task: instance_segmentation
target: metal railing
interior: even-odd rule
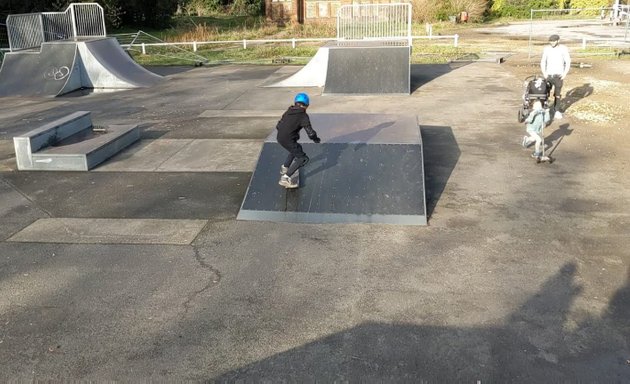
[[[535,24],[547,20],[562,20],[566,22],[572,20],[581,24],[600,25],[605,25],[618,22],[619,18],[624,16],[623,12],[626,6],[620,6],[618,9],[614,7],[553,9],[530,9],[529,31],[528,52],[528,59],[532,57],[534,35],[540,28],[538,25],[535,29]],[[603,35],[593,38],[589,36],[576,39],[571,39],[563,38],[564,43],[571,40],[581,43],[581,48],[586,49],[587,43],[603,46],[627,46],[630,42],[628,39],[628,23],[626,20],[626,31],[623,38],[611,35],[607,38]],[[607,18],[607,14],[612,15]],[[610,20],[611,16],[615,20]]]
[[[7,31],[10,50],[37,48],[44,42],[50,41],[74,39],[88,37],[102,37],[106,36],[104,13],[103,9],[98,3],[73,3],[63,12],[50,12],[8,15],[7,20]]]
[[[7,31],[9,43],[9,47],[11,51],[18,49],[26,49],[40,46],[45,40],[42,18],[41,14],[16,14],[7,16]]]
[[[411,45],[411,21],[412,11],[410,3],[391,3],[389,4],[358,4],[344,5],[340,7],[337,12],[337,41],[348,40],[407,40]]]
[[[190,46],[193,52],[197,52],[199,48],[205,45],[236,45],[246,49],[251,46],[256,45],[274,43],[290,43],[292,48],[296,48],[299,43],[318,42],[322,42],[339,41],[335,38],[288,38],[284,39],[262,39],[238,40],[204,41],[172,42],[161,42],[157,43],[137,42],[132,41],[128,43],[120,42],[121,46],[126,49],[134,47],[139,47],[142,54],[147,54],[147,48],[154,47],[181,46]],[[459,42],[459,35],[456,34],[452,35],[441,35],[419,36],[409,36],[412,41],[416,39],[423,40],[453,40],[453,47],[457,47]]]

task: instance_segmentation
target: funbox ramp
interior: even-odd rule
[[[93,40],[73,42],[67,41],[44,42],[39,51],[20,51],[6,54],[0,70],[0,96],[59,96],[83,88],[100,88],[123,89],[153,86],[164,80],[162,77],[151,72],[136,63],[120,46],[113,37]]]
[[[410,63],[411,47],[398,41],[366,41],[338,42],[334,41],[319,48],[315,56],[301,69],[292,75],[282,80],[266,86],[271,87],[324,87],[323,94],[410,94]],[[284,66],[278,73],[285,70]]]
[[[311,160],[300,172],[300,187],[296,189],[286,189],[278,184],[280,167],[288,153],[276,142],[276,133],[272,132],[264,143],[255,169],[237,217],[238,220],[275,221],[306,223],[379,223],[403,225],[427,225],[425,194],[423,150],[417,116],[385,114],[364,114],[314,113],[309,116],[323,142],[315,144],[306,138],[300,142]]]

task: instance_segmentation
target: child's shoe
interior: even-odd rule
[[[286,175],[286,174],[288,170],[288,168],[283,165],[282,165],[280,170],[280,174],[282,175]]]
[[[540,152],[533,152],[531,156],[532,158],[536,158],[537,159],[541,157],[542,155],[542,153]]]
[[[554,119],[562,119],[563,116],[561,112],[559,111],[555,111],[554,115]]]
[[[527,148],[529,145],[530,144],[528,136],[524,136],[522,140],[522,143],[521,144],[523,148]]]
[[[286,175],[282,175],[278,184],[286,188],[297,188],[298,186],[299,185],[295,182],[293,182],[291,178],[285,174]]]

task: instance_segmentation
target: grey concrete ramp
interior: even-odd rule
[[[83,86],[87,88],[125,88],[150,87],[162,82],[164,78],[147,70],[135,62],[121,47],[114,37],[88,41],[78,43],[78,47],[83,63],[82,71],[83,79]]]
[[[266,139],[237,218],[243,220],[279,221],[313,223],[349,223],[353,222],[413,225],[427,225],[424,183],[423,152],[419,128],[415,116],[376,114],[312,114],[311,119],[322,140],[322,144],[314,144],[306,139],[301,143],[312,161],[300,173],[300,189],[288,190],[278,185],[280,166],[288,153],[276,142],[275,131]]]
[[[407,45],[388,45],[383,42],[366,42],[364,43],[355,43],[351,45],[340,45],[330,46],[329,50],[326,79],[323,94],[410,94],[410,58],[411,48]]]
[[[162,82],[164,78],[145,69],[134,61],[120,46],[113,37],[93,40],[74,42],[67,41],[43,43],[40,51],[21,51],[6,54],[0,72],[0,96],[57,96],[84,88],[126,89],[131,88],[150,87]]]
[[[320,47],[315,55],[307,64],[296,73],[287,78],[269,85],[265,85],[268,87],[322,87],[325,85],[328,67],[328,60],[330,43],[322,47]]]
[[[76,43],[70,42],[51,42],[42,44],[40,51],[16,52],[6,53],[0,69],[0,97],[7,96],[56,96],[81,88],[81,74],[77,69],[82,65],[77,49]]]

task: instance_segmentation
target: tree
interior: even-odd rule
[[[148,26],[157,28],[167,26],[172,16],[176,12],[178,5],[178,0],[130,0],[124,3],[122,10],[124,13],[122,20],[125,25],[136,25]]]

